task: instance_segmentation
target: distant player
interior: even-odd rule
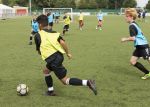
[[[65,34],[65,32],[69,31],[69,27],[71,22],[71,18],[67,13],[66,11],[65,14],[63,18],[64,22],[63,33],[63,37]]]
[[[125,12],[127,24],[128,22],[129,24],[130,37],[126,37],[121,39],[122,42],[133,41],[134,43],[135,50],[134,51],[130,60],[131,65],[132,65],[137,68],[145,74],[142,78],[141,76],[141,79],[146,79],[150,77],[150,73],[149,70],[148,70],[139,62],[137,62],[140,57],[142,57],[146,60],[150,61],[150,51],[149,46],[147,40],[143,34],[140,28],[135,21],[137,17],[137,13],[135,9],[133,8],[127,8]]]
[[[95,95],[97,95],[97,91],[95,86],[95,82],[92,80],[83,80],[76,78],[69,78],[67,75],[67,69],[63,66],[62,62],[63,63],[64,58],[63,54],[66,54],[69,59],[73,57],[72,56],[69,51],[67,46],[64,40],[60,35],[60,33],[51,30],[47,28],[48,26],[48,21],[47,16],[43,15],[40,15],[37,19],[38,22],[40,26],[39,27],[40,31],[39,32],[35,37],[36,49],[40,55],[41,55],[42,59],[46,61],[46,67],[43,71],[44,75],[45,75],[45,79],[48,89],[48,91],[46,91],[46,95],[50,96],[54,96],[56,95],[54,91],[53,82],[53,81],[52,77],[50,73],[53,71],[58,79],[65,85],[82,86],[87,86],[93,91]]]
[[[96,27],[96,29],[102,30],[102,24],[103,18],[103,14],[104,13],[100,12],[97,14],[98,24]]]
[[[78,21],[79,19],[79,29],[82,30],[83,29],[84,21],[83,20],[84,16],[81,10],[80,12],[79,17]]]
[[[147,11],[145,9],[142,13],[142,19],[145,23],[146,19],[145,21]]]
[[[53,25],[54,18],[54,14],[51,12],[50,11],[47,15],[48,19],[49,29],[52,29]]]
[[[138,20],[141,21],[141,18],[142,14],[141,10],[138,10]]]
[[[59,23],[60,13],[61,12],[57,11],[55,13],[55,23]]]
[[[36,33],[38,33],[39,28],[38,23],[36,20],[36,16],[33,16],[33,20],[32,18],[31,23],[32,29],[30,37],[29,45],[32,45],[32,41],[33,37]]]

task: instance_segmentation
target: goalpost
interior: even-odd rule
[[[49,12],[56,13],[54,12],[59,12],[60,13],[60,17],[63,17],[65,11],[66,12],[71,16],[72,22],[73,20],[73,9],[71,8],[43,8],[43,14],[47,14]]]

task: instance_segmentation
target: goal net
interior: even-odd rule
[[[60,15],[60,19],[62,19],[64,15],[65,12],[67,12],[70,16],[73,22],[73,9],[71,8],[43,8],[43,14],[47,14],[49,12],[53,13],[55,16],[55,14],[59,14]]]

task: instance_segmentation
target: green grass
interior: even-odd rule
[[[47,89],[42,72],[42,68],[45,66],[45,62],[41,60],[41,58],[35,50],[35,45],[29,46],[28,42],[31,29],[30,26],[30,18],[28,17],[12,19],[4,20],[0,20],[0,107],[149,107],[150,103],[150,96],[149,92],[150,88],[150,79],[145,81],[139,78],[144,75],[129,64],[129,60],[132,54],[133,50],[133,43],[126,43],[122,44],[120,41],[120,37],[128,36],[128,25],[125,21],[123,17],[119,16],[108,16],[104,18],[104,26],[102,31],[96,30],[95,27],[97,23],[96,17],[85,17],[85,25],[83,31],[79,31],[77,21],[71,24],[70,31],[66,34],[65,39],[73,56],[73,60],[68,60],[65,55],[64,64],[68,70],[68,76],[73,77],[77,77],[85,79],[95,79],[97,85],[98,91],[98,95],[96,96],[86,87],[80,87],[66,86],[62,85],[60,81],[53,75],[54,82],[54,86],[55,90],[58,95],[57,97],[49,97],[42,95]],[[16,91],[16,86],[20,83],[24,83],[29,86],[30,92],[28,96],[23,97],[17,96]],[[148,22],[146,23],[138,22],[150,43],[149,29],[150,27],[150,19],[148,16]],[[54,29],[62,33],[62,23],[60,24],[55,24]],[[144,65],[150,70],[149,64],[145,61],[141,60]]]

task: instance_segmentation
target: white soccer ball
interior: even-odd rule
[[[24,96],[28,94],[29,90],[28,86],[25,84],[19,84],[17,87],[17,91],[18,95]]]

